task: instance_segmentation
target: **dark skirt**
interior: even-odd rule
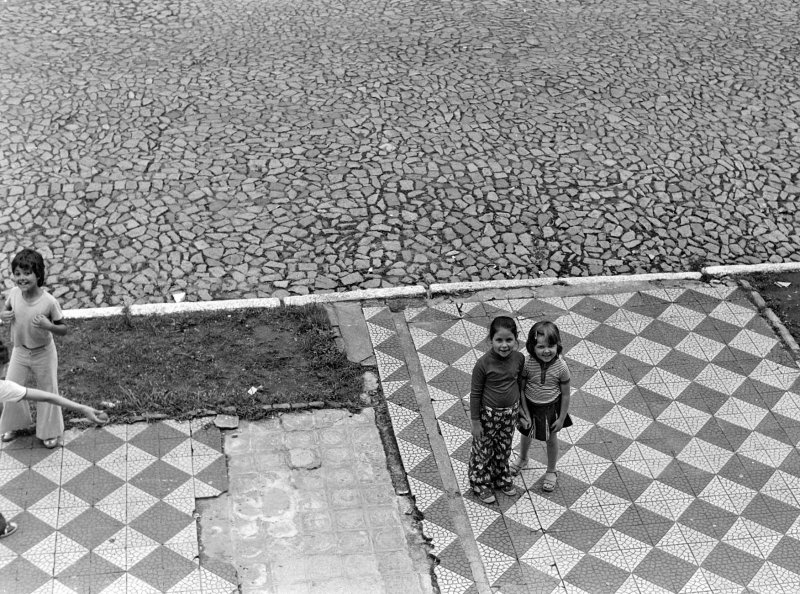
[[[555,401],[545,404],[536,404],[526,401],[527,408],[531,416],[531,426],[528,430],[524,430],[518,425],[518,430],[524,435],[540,441],[547,441],[551,433],[550,428],[560,415],[561,409],[562,398],[558,397]],[[573,425],[571,417],[567,414],[562,428],[566,428]]]

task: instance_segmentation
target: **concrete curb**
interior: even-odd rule
[[[703,275],[699,272],[686,272],[684,273],[649,273],[637,275],[600,276],[590,277],[544,277],[532,279],[512,279],[506,280],[432,284],[429,288],[429,295],[501,289],[532,288],[544,286],[563,285],[567,286],[626,282],[637,281],[668,280],[699,280]]]
[[[312,294],[286,297],[282,300],[284,305],[293,305],[297,306],[315,303],[329,303],[359,300],[386,299],[401,297],[425,296],[427,292],[424,286],[418,285],[411,286],[356,290],[344,292]]]
[[[226,300],[203,302],[162,303],[140,304],[131,304],[130,309],[131,315],[161,315],[208,311],[222,311],[252,308],[276,308],[281,306],[281,300],[277,298],[262,298],[260,299],[248,299]],[[121,306],[113,306],[113,307],[64,310],[64,317],[68,319],[91,318],[112,317],[124,314],[125,307]]]
[[[703,274],[716,277],[735,275],[758,273],[774,273],[800,271],[800,262],[785,262],[781,263],[765,263],[750,265],[709,266],[702,269]]]
[[[262,298],[193,302],[132,304],[129,309],[131,315],[160,315],[216,311],[226,311],[250,308],[276,308],[282,306],[316,304],[409,297],[425,297],[488,290],[528,288],[557,285],[578,286],[645,281],[699,280],[705,276],[717,278],[740,274],[800,271],[800,262],[786,262],[749,265],[709,266],[699,272],[649,273],[626,275],[583,277],[547,277],[469,282],[435,283],[428,286],[417,285],[372,289],[359,289],[350,291],[290,296],[279,298]],[[123,306],[64,310],[64,316],[68,319],[81,319],[119,316],[126,312]]]

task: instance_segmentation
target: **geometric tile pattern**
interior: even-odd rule
[[[644,290],[581,295],[573,288],[548,288],[527,298],[466,303],[447,302],[405,310],[405,318],[422,366],[422,370],[490,585],[499,591],[642,592],[796,592],[800,584],[800,369],[744,293],[734,283],[651,284]],[[524,338],[535,320],[550,319],[559,325],[572,378],[571,413],[575,425],[561,433],[558,489],[550,495],[541,491],[546,455],[534,442],[529,463],[516,482],[527,491],[514,499],[498,494],[499,505],[485,505],[469,493],[466,471],[471,441],[468,416],[471,365],[488,347],[485,337],[492,317],[502,314],[514,316]],[[442,592],[475,592],[474,580],[443,497],[442,484],[416,404],[390,312],[382,308],[364,308],[401,455],[429,537],[441,562],[436,570]]]
[[[62,448],[47,450],[34,437],[21,437],[0,447],[0,511],[20,525],[16,535],[0,542],[0,590],[20,594],[34,593],[191,592],[227,594],[239,588],[234,566],[216,563],[210,568],[200,565],[194,498],[218,495],[227,489],[227,472],[219,430],[205,418],[188,422],[167,421],[66,431]]]

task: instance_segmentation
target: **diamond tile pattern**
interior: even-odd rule
[[[0,445],[0,511],[19,524],[18,534],[0,542],[0,591],[21,594],[45,592],[198,592],[219,593],[235,591],[239,586],[230,579],[236,575],[233,566],[207,568],[199,565],[197,530],[193,514],[195,496],[216,495],[227,489],[227,475],[220,432],[205,418],[183,423],[173,421],[114,426],[66,433],[64,447],[47,451],[38,440],[28,437]]]
[[[477,303],[449,303],[406,309],[405,316],[456,477],[487,578],[497,591],[573,592],[776,592],[800,589],[800,370],[735,283],[683,283],[623,292],[575,296],[575,289],[550,287],[539,296]],[[469,493],[466,475],[470,443],[468,408],[470,372],[475,360],[487,349],[486,330],[492,317],[504,313],[515,316],[524,337],[535,320],[547,318],[559,324],[565,345],[564,356],[573,373],[571,413],[576,425],[562,433],[559,487],[550,495],[540,491],[546,460],[543,449],[532,448],[531,459],[516,482],[528,490],[514,500],[498,494],[498,505],[484,505]],[[441,562],[435,571],[443,593],[477,592],[471,569],[450,515],[389,309],[364,308],[409,485],[424,516],[424,528]]]

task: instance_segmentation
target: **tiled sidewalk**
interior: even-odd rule
[[[427,307],[406,309],[405,318],[461,492],[488,583],[503,592],[740,592],[744,589],[767,593],[800,591],[800,417],[800,372],[769,326],[735,284],[655,284],[635,290],[579,295],[574,288],[552,287],[536,291],[531,298],[477,302],[446,301]],[[468,404],[470,374],[475,360],[485,351],[488,322],[499,313],[516,317],[524,337],[535,320],[549,318],[560,326],[573,387],[571,412],[576,425],[563,433],[559,486],[552,495],[542,493],[543,450],[538,450],[518,482],[529,490],[513,500],[498,493],[499,505],[485,505],[469,494],[466,471],[470,442]],[[422,420],[393,314],[386,308],[364,308],[401,454],[427,532],[442,563],[435,569],[442,593],[453,594],[480,590],[455,527],[441,479]]]
[[[404,528],[398,499],[393,488],[373,410],[368,408],[357,414],[333,409],[284,414],[257,423],[245,422],[225,437],[225,450],[229,458],[230,486],[230,534],[227,541],[240,575],[242,594],[426,594],[432,591],[429,564],[416,562]]]
[[[18,594],[149,593],[153,592],[227,594],[237,590],[237,578],[233,566],[217,563],[199,565],[197,529],[194,514],[196,497],[215,496],[227,489],[227,474],[220,432],[204,418],[187,423],[169,422],[112,426],[66,433],[64,447],[48,451],[33,437],[18,438],[0,449],[0,511],[21,526],[16,534],[0,542],[0,591]]]

